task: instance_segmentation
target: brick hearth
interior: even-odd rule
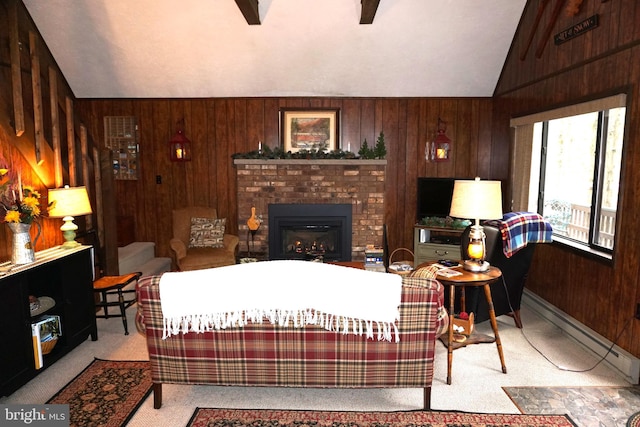
[[[252,252],[268,257],[268,204],[297,203],[319,203],[337,204],[352,203],[352,260],[363,260],[366,244],[382,245],[384,214],[385,174],[386,160],[268,160],[234,159],[237,178],[238,221],[240,238],[239,252],[247,253],[247,237],[248,229],[246,222],[251,214],[251,207],[256,207],[256,214],[261,216],[263,221],[254,238]]]

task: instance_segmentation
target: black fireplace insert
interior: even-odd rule
[[[268,208],[269,226],[269,259],[274,260],[288,259],[338,261],[351,261],[352,209],[351,204],[270,204]]]

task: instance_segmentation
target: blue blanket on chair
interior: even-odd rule
[[[545,243],[552,242],[552,225],[537,213],[527,212],[511,212],[503,215],[503,219],[487,221],[486,223],[498,227],[501,233],[503,241],[503,250],[506,257],[509,258],[519,250],[525,247],[529,243]]]

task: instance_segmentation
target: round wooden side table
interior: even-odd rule
[[[475,337],[471,336],[463,343],[454,343],[453,336],[454,311],[455,291],[456,287],[483,287],[489,310],[489,316],[501,364],[502,372],[506,374],[507,370],[504,359],[491,293],[490,285],[501,278],[502,274],[499,268],[495,267],[490,267],[488,271],[481,273],[476,273],[464,270],[461,266],[452,268],[462,274],[449,277],[441,275],[437,275],[437,280],[450,288],[449,297],[449,321],[448,336],[446,342],[448,353],[447,378],[447,384],[451,384],[451,376],[453,356],[453,350],[460,347],[481,342],[490,342],[494,340],[486,340],[485,336]],[[416,267],[426,266],[434,262],[428,262]]]

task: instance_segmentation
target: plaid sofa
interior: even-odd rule
[[[400,343],[368,339],[362,336],[332,332],[319,326],[309,325],[301,328],[276,326],[267,321],[260,324],[250,323],[240,327],[201,333],[177,334],[163,340],[163,319],[159,291],[159,276],[145,276],[138,283],[138,313],[136,321],[139,330],[145,335],[151,364],[154,396],[154,408],[160,408],[162,403],[162,383],[249,386],[274,386],[340,388],[424,388],[424,408],[429,410],[436,338],[447,328],[448,320],[443,305],[443,287],[437,280],[415,277],[403,277],[399,325]]]

